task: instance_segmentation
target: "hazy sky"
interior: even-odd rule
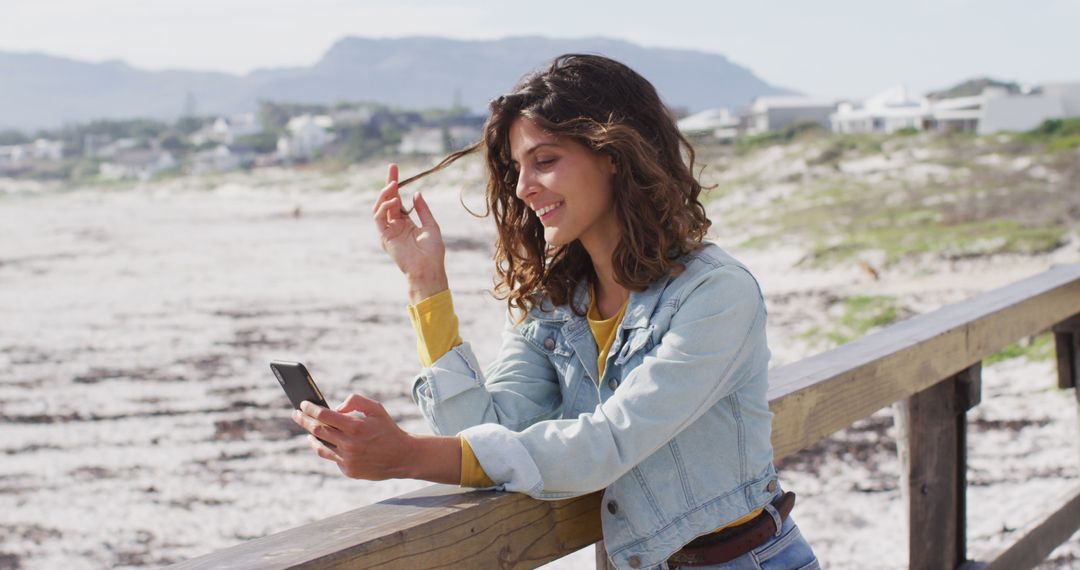
[[[601,36],[622,39],[648,46],[678,47],[723,54],[774,84],[822,96],[861,97],[901,82],[916,92],[944,87],[967,78],[984,75],[1030,83],[1080,79],[1080,0],[911,0],[887,2],[872,0],[609,1],[559,0],[524,2],[405,0],[2,0],[0,7],[0,51],[41,52],[92,61],[119,59],[146,69],[181,68],[245,73],[253,68],[311,64],[336,40],[347,35],[378,37],[433,35],[464,39],[490,39],[518,35],[561,37]]]

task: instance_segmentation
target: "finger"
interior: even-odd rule
[[[328,430],[320,429],[318,425],[308,431],[319,438],[329,441],[336,445],[340,445],[343,438],[341,432],[352,429],[356,420],[355,418],[328,408],[316,405],[305,400],[301,405],[301,411],[313,421],[326,427],[333,428]]]
[[[399,196],[397,182],[395,181],[387,184],[382,191],[381,190],[372,208],[373,214],[384,201]]]
[[[293,421],[310,434],[329,442],[336,446],[340,446],[345,437],[339,430],[317,420],[301,411],[296,411],[293,416]]]
[[[413,204],[421,223],[421,226],[425,228],[432,228],[439,227],[424,197],[418,190],[414,195],[413,200]]]
[[[397,222],[405,223],[409,227],[415,227],[415,224],[410,217],[404,214],[400,211],[401,203],[399,199],[395,198],[384,203],[375,216],[376,223],[380,229],[384,229]]]
[[[381,403],[377,401],[355,393],[348,396],[343,403],[336,408],[336,411],[343,414],[354,411],[362,412],[366,416],[386,416],[388,415]]]
[[[398,176],[399,174],[398,169],[398,165],[394,163],[390,163],[388,166],[387,177],[387,182],[388,184],[392,182],[395,183],[398,181]]]
[[[345,460],[333,450],[325,445],[319,439],[312,435],[308,435],[308,441],[309,445],[315,452],[318,456],[328,460],[336,462],[340,464]]]

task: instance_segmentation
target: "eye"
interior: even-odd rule
[[[558,159],[554,158],[547,158],[543,159],[538,159],[535,165],[539,168],[546,168],[552,165]]]

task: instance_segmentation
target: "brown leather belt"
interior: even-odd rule
[[[778,532],[773,516],[764,510],[759,515],[743,524],[716,532],[697,537],[670,557],[667,562],[673,566],[703,566],[724,563],[743,555],[764,543]],[[781,521],[786,520],[792,510],[795,500],[795,493],[786,492],[771,503],[780,516]]]

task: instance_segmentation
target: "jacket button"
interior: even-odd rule
[[[775,479],[771,480],[770,480],[766,487],[767,491],[770,492],[774,492],[777,490],[778,484],[777,486],[777,482]]]
[[[616,514],[618,511],[618,506],[616,501],[612,500],[607,503],[607,507],[608,511],[612,514]]]
[[[544,340],[544,347],[548,350],[553,350],[555,347],[555,340],[551,337],[549,337]]]
[[[609,379],[608,384],[611,390],[615,390],[618,386],[618,380],[613,377]]]
[[[634,568],[638,568],[641,564],[640,557],[636,555],[633,555],[628,558],[628,563],[630,567]]]

